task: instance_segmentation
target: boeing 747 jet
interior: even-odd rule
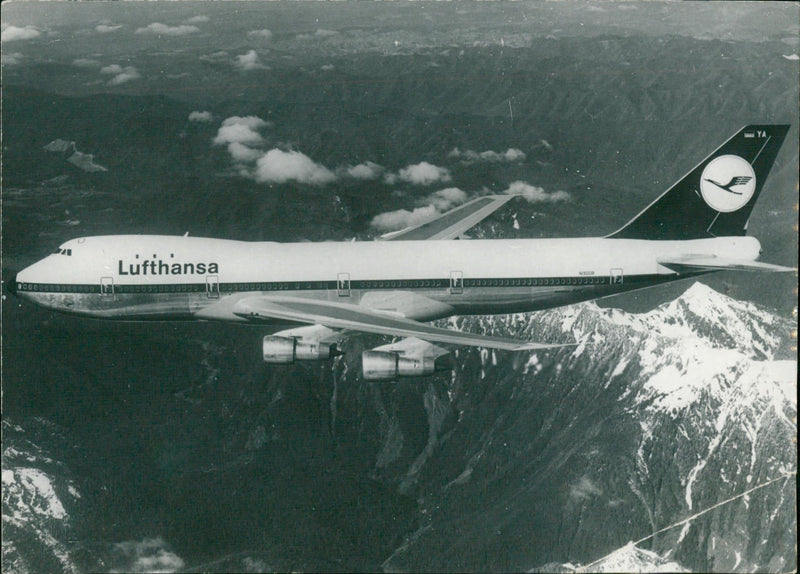
[[[263,357],[267,363],[290,363],[300,360],[323,360],[339,354],[340,339],[350,330],[400,337],[398,341],[363,352],[363,376],[370,380],[389,380],[399,377],[433,374],[446,350],[436,344],[463,345],[511,350],[544,349],[563,345],[492,337],[435,327],[425,322],[456,315],[527,312],[605,297],[717,271],[730,270],[785,272],[795,269],[757,261],[761,248],[757,238],[746,236],[748,219],[790,126],[784,125],[750,125],[740,130],[615,233],[605,237],[579,238],[454,241],[514,196],[482,196],[430,222],[383,236],[380,241],[307,243],[248,242],[184,236],[126,235],[75,238],[59,246],[53,253],[16,274],[8,287],[22,298],[52,310],[87,317],[124,320],[210,320],[291,327],[263,338]]]

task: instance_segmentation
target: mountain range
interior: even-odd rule
[[[194,383],[176,392],[163,388],[156,400],[186,405],[180,421],[166,422],[153,413],[149,423],[168,427],[130,465],[156,500],[139,511],[162,529],[140,539],[86,543],[87,534],[122,511],[126,503],[109,499],[123,487],[119,476],[93,469],[75,437],[40,417],[4,423],[4,515],[11,517],[6,554],[23,571],[36,571],[39,564],[59,565],[65,572],[102,567],[140,568],[145,562],[212,571],[289,569],[419,571],[464,570],[569,571],[769,480],[786,478],[656,536],[634,550],[615,554],[610,570],[635,558],[644,570],[662,571],[667,566],[695,571],[784,571],[794,569],[795,505],[796,363],[791,346],[791,323],[756,305],[738,302],[695,282],[676,300],[641,315],[585,304],[526,315],[463,318],[446,321],[454,328],[505,335],[583,341],[579,346],[542,354],[459,350],[451,372],[422,380],[370,383],[359,380],[357,358],[373,337],[351,336],[344,357],[329,365],[273,368],[243,386],[223,371],[242,366],[241,348],[232,343],[193,342],[202,358]],[[87,503],[84,487],[92,490],[109,504]],[[207,497],[220,497],[232,506],[207,506]],[[296,526],[288,529],[277,513],[289,513]],[[171,515],[191,500],[197,509]],[[237,531],[214,540],[227,526]]]

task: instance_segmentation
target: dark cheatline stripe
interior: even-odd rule
[[[537,287],[615,285],[634,285],[656,283],[697,275],[702,273],[674,275],[652,274],[623,276],[619,282],[609,276],[539,277],[511,278],[463,278],[463,289],[478,288]],[[219,293],[228,293],[262,291],[287,291],[338,290],[340,285],[335,281],[306,281],[302,282],[265,282],[219,283]],[[452,287],[450,278],[410,279],[352,280],[341,288],[344,290],[446,289]],[[113,289],[116,294],[161,293],[202,293],[207,291],[207,283],[182,283],[181,284],[139,285],[114,284]],[[21,292],[69,293],[80,294],[101,294],[101,286],[97,284],[61,284],[17,283],[17,290]]]

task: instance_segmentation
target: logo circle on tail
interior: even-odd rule
[[[735,211],[746,205],[753,195],[756,187],[756,179],[754,171],[750,163],[741,157],[734,155],[722,155],[709,162],[703,171],[700,180],[700,190],[703,198],[708,205],[717,211],[726,213]]]

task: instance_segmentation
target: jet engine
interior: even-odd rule
[[[412,377],[429,375],[435,373],[435,358],[430,356],[423,357],[417,356],[401,356],[398,352],[374,350],[367,350],[362,353],[362,365],[363,375],[366,380],[391,380],[399,376],[407,376]]]
[[[266,363],[290,364],[297,360],[324,360],[341,354],[334,343],[323,343],[314,340],[307,342],[294,337],[288,337],[273,335],[263,337],[263,358]]]

